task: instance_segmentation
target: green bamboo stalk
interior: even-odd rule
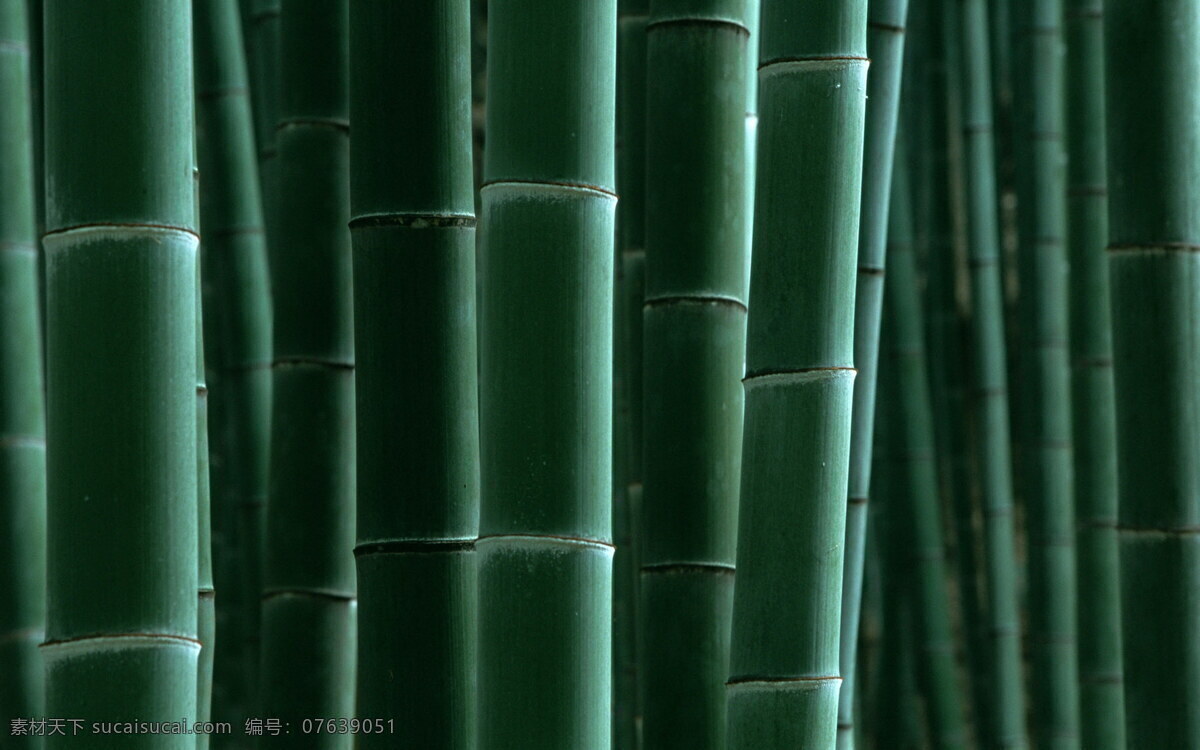
[[[474,548],[479,516],[479,449],[475,314],[475,246],[470,63],[470,5],[468,0],[445,0],[412,8],[388,0],[357,0],[351,9],[351,116],[356,130],[351,149],[352,234],[354,251],[357,424],[359,632],[358,716],[394,720],[399,734],[362,734],[356,747],[474,750],[476,743],[476,568]]]
[[[262,213],[240,20],[235,0],[193,0],[196,41],[197,130],[198,154],[202,173],[200,210],[204,229],[202,275],[208,303],[206,325],[217,335],[209,337],[209,373],[217,378],[211,393],[211,419],[214,426],[213,457],[215,575],[221,595],[217,603],[218,629],[223,636],[214,656],[214,715],[220,720],[254,714],[252,703],[255,676],[261,550],[258,541],[267,488],[271,379],[271,310]],[[230,736],[217,736],[213,742],[230,743]]]
[[[271,247],[270,267],[274,297],[274,371],[269,493],[262,619],[262,703],[264,715],[290,722],[292,747],[350,748],[351,734],[304,735],[300,730],[303,719],[348,717],[354,714],[355,646],[354,492],[355,488],[354,354],[348,180],[348,6],[345,0],[315,3],[304,0],[284,0],[281,21],[281,95],[278,133],[278,242]]]
[[[1026,746],[1020,650],[1020,629],[1016,572],[1003,299],[998,242],[996,187],[992,126],[992,108],[987,13],[985,0],[962,0],[962,58],[965,75],[962,120],[967,166],[968,261],[973,311],[970,330],[971,380],[978,426],[977,457],[984,522],[986,587],[991,647],[989,660],[992,719],[985,732],[995,747],[1018,748]]]
[[[265,188],[274,185],[267,180],[272,171],[270,164],[277,154],[276,141],[276,128],[280,114],[281,96],[281,32],[282,0],[243,0],[246,19],[244,43],[246,65],[249,77],[253,116],[260,167],[259,172]]]
[[[1070,269],[1070,334],[1072,365],[1073,433],[1077,530],[1079,675],[1082,745],[1090,750],[1115,750],[1126,747],[1123,704],[1117,523],[1117,464],[1112,363],[1112,344],[1108,266],[1102,252],[1108,235],[1105,161],[1103,37],[1103,0],[1072,0],[1066,8],[1067,68],[1068,205]]]
[[[614,628],[613,745],[618,750],[639,748],[642,717],[640,698],[640,502],[642,491],[642,350],[645,224],[646,84],[648,3],[644,0],[622,0],[618,4],[617,180],[618,192],[615,270],[617,278],[614,308],[616,335],[614,350],[614,388],[618,405],[614,436]]]
[[[45,644],[47,715],[97,721],[177,721],[195,716],[197,677],[197,525],[195,272],[197,237],[194,229],[193,122],[190,4],[184,0],[46,0],[45,13],[47,270],[49,546],[47,640]],[[192,735],[88,735],[51,738],[50,747],[194,748]]]
[[[1200,712],[1195,711],[1195,697],[1200,689],[1200,597],[1196,596],[1200,572],[1200,508],[1195,490],[1200,486],[1200,422],[1196,386],[1200,379],[1200,253],[1200,160],[1200,129],[1200,3],[1195,0],[1155,0],[1148,2],[1110,1],[1105,8],[1106,109],[1109,260],[1116,415],[1122,629],[1125,677],[1125,719],[1129,747],[1200,748]]]
[[[0,5],[0,149],[0,552],[0,704],[0,717],[29,719],[43,716],[43,668],[37,645],[42,641],[45,618],[46,473],[45,415],[42,394],[42,343],[39,328],[38,262],[31,101],[30,60],[24,0],[1,0]]]
[[[832,747],[836,740],[843,550],[851,413],[855,258],[858,236],[866,83],[866,3],[768,0],[762,4],[756,203],[750,298],[755,306],[748,320],[745,433],[728,705],[729,748]]]
[[[895,419],[902,459],[901,486],[895,504],[908,533],[907,556],[901,563],[912,574],[916,668],[922,675],[932,746],[939,748],[967,748],[968,740],[958,684],[951,610],[948,594],[940,502],[938,492],[933,416],[927,369],[917,264],[913,247],[910,184],[904,148],[897,148],[888,243],[889,269],[886,284],[886,310],[892,326],[890,366],[895,369],[896,387]]]
[[[608,750],[611,732],[611,407],[614,222],[613,165],[616,58],[616,1],[495,0],[488,9],[487,137],[482,204],[480,383],[482,498],[479,550],[480,612],[480,747],[487,748]]]
[[[1018,306],[1022,405],[1020,428],[1024,456],[1020,476],[1026,516],[1031,700],[1034,738],[1038,747],[1067,749],[1079,747],[1079,710],[1075,609],[1076,600],[1068,326],[1068,275],[1066,251],[1066,175],[1063,148],[1064,111],[1061,0],[1039,0],[1018,5],[1014,18],[1019,36],[1016,120],[1014,130],[1017,146],[1020,302]]]
[[[705,0],[652,0],[647,30],[646,279],[644,316],[645,480],[642,513],[641,599],[645,645],[642,674],[645,748],[724,749],[726,737],[724,681],[727,675],[740,471],[746,312],[745,120],[748,37],[747,2],[716,3]]]
[[[205,367],[200,257],[198,253],[195,274],[196,326],[196,427],[198,576],[197,587],[197,635],[201,648],[198,658],[196,690],[196,720],[207,723],[212,718],[212,697],[216,628],[215,593],[212,552],[211,517],[211,489],[209,460],[208,389],[205,377]],[[206,750],[209,746],[209,735],[201,734],[196,736],[196,750]],[[195,187],[198,215],[199,184]]]
[[[845,571],[843,582],[840,662],[843,679],[838,708],[838,748],[853,750],[856,666],[871,475],[876,383],[891,177],[901,86],[906,21],[908,13],[908,0],[877,0],[868,4],[867,47],[873,69],[868,79],[863,181],[854,320],[854,363],[858,373],[855,379],[846,524]]]

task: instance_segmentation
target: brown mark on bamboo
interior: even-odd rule
[[[351,230],[380,227],[435,228],[475,228],[477,224],[475,216],[471,214],[438,213],[412,213],[397,212],[393,213],[369,214],[357,216],[351,220],[348,225]]]
[[[891,24],[873,20],[868,20],[867,28],[888,33],[903,34],[906,32],[906,26]]]
[[[863,506],[869,504],[869,497],[865,496],[852,496],[848,498],[848,504],[854,506]]]
[[[866,264],[860,264],[857,269],[859,274],[864,276],[881,277],[885,276],[885,268],[881,266],[877,266]],[[892,245],[889,242],[888,246],[890,250]]]

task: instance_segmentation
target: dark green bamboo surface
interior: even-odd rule
[[[195,716],[197,668],[197,565],[196,352],[193,121],[190,5],[182,0],[50,0],[45,3],[47,332],[48,392],[48,588],[47,643],[41,648],[47,670],[46,715],[98,721],[172,721]],[[49,747],[194,748],[191,735],[87,735],[50,738]]]
[[[250,84],[257,151],[260,162],[260,177],[266,186],[274,186],[265,182],[272,170],[268,163],[276,156],[276,129],[280,112],[282,74],[281,69],[281,28],[282,0],[243,0],[245,15],[244,44],[246,65]]]
[[[262,517],[265,507],[270,432],[271,354],[270,292],[257,166],[239,14],[235,0],[194,0],[197,107],[197,148],[201,172],[200,212],[204,228],[201,267],[207,305],[209,372],[216,376],[211,394],[214,572],[218,586],[217,617],[221,638],[214,657],[214,715],[218,721],[252,715],[256,682]],[[214,737],[214,744],[229,742],[230,737]]]
[[[905,148],[897,147],[888,241],[889,271],[886,283],[886,314],[891,322],[890,359],[885,365],[894,369],[896,395],[895,414],[901,485],[893,501],[907,529],[906,557],[900,562],[912,575],[912,600],[916,670],[921,674],[932,747],[946,750],[969,747],[962,696],[959,690],[951,604],[948,587],[934,436],[934,423],[924,339],[925,335],[917,261],[913,246],[911,186]]]
[[[746,307],[746,87],[749,32],[746,2],[722,0],[652,0],[647,35],[646,277],[644,314],[644,405],[645,487],[642,503],[641,612],[643,616],[643,745],[650,750],[724,748],[726,739],[725,700],[740,471]]]
[[[38,263],[31,102],[30,56],[25,0],[1,0],[0,5],[0,119],[0,718],[43,717],[43,664],[37,646],[43,640],[45,616],[45,537],[46,531],[45,418],[42,394],[42,344],[39,326]]]
[[[1079,707],[1076,635],[1075,533],[1071,443],[1070,374],[1068,343],[1068,273],[1066,249],[1066,173],[1063,147],[1064,107],[1061,0],[1035,0],[1014,8],[1018,55],[1014,136],[1016,141],[1019,244],[1018,265],[1021,293],[1018,306],[1020,346],[1020,443],[1024,453],[1019,477],[1025,510],[1028,567],[1029,689],[1035,744],[1040,748],[1068,750],[1079,747]]]
[[[845,571],[843,583],[840,661],[843,678],[838,711],[838,747],[847,750],[854,748],[854,692],[871,475],[875,396],[892,164],[899,107],[908,0],[883,0],[869,3],[867,26],[867,47],[872,65],[868,78],[863,181],[854,320],[854,364],[859,374],[855,377],[846,526]]]
[[[866,96],[866,2],[793,2],[769,0],[762,5],[755,219],[748,331],[744,449],[728,705],[729,748],[831,747],[835,741],[840,674],[838,660],[853,370],[854,289]]]
[[[487,129],[482,206],[480,341],[480,389],[482,500],[478,549],[480,602],[479,675],[480,747],[488,748],[608,750],[611,735],[612,527],[611,480],[615,98],[617,4],[612,0],[561,3],[556,0],[494,0],[488,10]]]
[[[303,718],[353,716],[354,708],[355,654],[355,571],[353,555],[355,520],[355,399],[352,282],[349,221],[348,4],[343,0],[320,3],[287,0],[282,4],[280,117],[277,132],[278,217],[278,243],[269,249],[274,307],[274,377],[262,632],[262,715],[290,722],[291,736],[279,744],[297,747],[350,748],[352,735],[307,736],[298,731]]]
[[[616,399],[613,446],[614,450],[614,528],[613,745],[616,750],[633,750],[639,746],[641,725],[639,608],[640,560],[639,546],[643,416],[641,408],[645,222],[646,26],[648,19],[648,0],[622,0],[618,4],[617,143],[616,160],[619,200],[616,213],[614,388]]]
[[[1200,544],[1199,462],[1200,424],[1196,385],[1200,380],[1200,242],[1200,159],[1200,86],[1200,4],[1196,0],[1110,1],[1105,6],[1106,109],[1109,260],[1117,433],[1120,564],[1127,742],[1129,747],[1200,748],[1200,716],[1194,699],[1200,689]]]
[[[976,420],[977,462],[984,522],[985,574],[989,632],[991,639],[989,690],[993,714],[985,733],[994,747],[1015,748],[1026,747],[1015,546],[1003,301],[999,250],[987,12],[984,0],[965,0],[962,6],[962,67],[965,71],[962,122],[966,160],[968,255],[972,309],[970,330],[971,384]]]
[[[358,716],[393,718],[401,733],[361,735],[356,747],[474,750],[476,743],[476,566],[474,548],[479,516],[479,446],[475,314],[475,246],[470,79],[470,6],[468,0],[441,0],[416,10],[387,0],[359,0],[351,8],[351,115],[356,128],[351,150],[352,235],[354,250],[357,419],[357,558],[359,589]]]
[[[208,391],[205,375],[202,293],[201,288],[200,257],[198,254],[195,278],[196,324],[195,338],[196,352],[196,436],[198,573],[197,588],[197,638],[202,645],[198,660],[196,687],[196,721],[210,721],[212,716],[212,696],[216,627],[215,596],[212,548],[211,519],[211,495],[208,422],[209,418]],[[209,746],[208,734],[196,736],[197,750],[206,750]],[[195,189],[198,215],[199,189],[198,180]]]
[[[1070,283],[1070,327],[1073,435],[1077,530],[1076,535],[1079,684],[1082,747],[1101,750],[1125,748],[1120,624],[1121,620],[1117,528],[1117,466],[1112,361],[1112,345],[1108,264],[1103,252],[1108,234],[1105,163],[1103,33],[1103,0],[1071,0],[1065,9],[1068,173],[1068,200]]]

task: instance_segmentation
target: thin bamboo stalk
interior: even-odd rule
[[[915,253],[913,249],[911,187],[904,148],[897,148],[888,239],[889,272],[886,279],[885,307],[892,326],[890,366],[895,369],[896,387],[895,426],[901,451],[901,487],[894,502],[907,529],[906,558],[900,563],[911,572],[916,669],[922,676],[931,741],[936,748],[967,748],[968,740],[959,689],[945,559],[932,410],[924,338],[925,334]]]
[[[1102,252],[1108,236],[1105,161],[1103,40],[1103,0],[1072,0],[1066,9],[1067,67],[1068,204],[1070,269],[1070,334],[1072,366],[1073,433],[1077,531],[1079,675],[1082,745],[1090,750],[1115,750],[1126,747],[1124,723],[1117,515],[1117,466],[1112,361],[1112,343],[1108,265]]]
[[[838,661],[851,412],[855,259],[858,235],[866,85],[866,2],[766,2],[762,4],[756,202],[750,298],[755,306],[748,320],[745,430],[728,706],[729,748],[831,747],[835,743],[840,675]]]
[[[613,744],[619,750],[633,750],[639,747],[642,716],[640,697],[640,504],[642,485],[642,301],[644,296],[646,83],[648,3],[644,0],[622,0],[618,4],[617,185],[620,198],[617,206],[615,319],[614,382],[618,413],[614,425],[614,629]]]
[[[1021,446],[1024,451],[1020,477],[1026,516],[1031,699],[1034,738],[1038,747],[1067,749],[1079,747],[1078,662],[1076,635],[1075,533],[1071,441],[1070,374],[1068,346],[1068,273],[1066,251],[1066,174],[1063,148],[1064,108],[1061,0],[1038,0],[1018,5],[1014,18],[1019,39],[1015,135],[1017,147],[1020,302],[1018,306],[1020,344]]]
[[[49,543],[47,641],[42,648],[47,670],[46,715],[97,721],[177,721],[195,716],[197,680],[197,471],[195,278],[197,237],[194,229],[193,120],[190,4],[184,0],[46,0],[45,9],[48,403]],[[192,735],[123,735],[123,748],[195,748]],[[112,747],[111,735],[50,737],[49,747]]]
[[[1110,1],[1105,8],[1106,109],[1109,260],[1117,434],[1120,566],[1125,684],[1125,719],[1129,747],[1200,748],[1200,712],[1195,711],[1195,697],[1200,691],[1200,560],[1199,460],[1200,424],[1196,385],[1200,378],[1200,244],[1200,128],[1200,3],[1195,0]]]
[[[216,628],[215,593],[212,552],[211,515],[211,491],[209,457],[209,429],[208,389],[205,377],[205,367],[200,257],[198,253],[195,274],[196,326],[196,434],[198,575],[197,588],[197,635],[201,648],[198,658],[196,689],[196,721],[209,722],[212,716],[212,697]],[[209,746],[209,734],[196,735],[196,750],[206,750]],[[199,200],[199,184],[195,188],[197,205]]]
[[[480,747],[487,748],[606,750],[610,746],[612,554],[611,457],[613,260],[616,21],[616,1],[494,0],[488,10],[487,136],[482,203],[480,382],[482,501],[479,544],[480,622]]]
[[[200,212],[204,228],[201,269],[207,303],[209,371],[217,377],[211,396],[214,509],[212,518],[216,581],[222,593],[216,604],[221,641],[214,655],[214,714],[220,719],[254,714],[252,702],[256,654],[260,570],[255,569],[262,555],[256,542],[267,489],[271,378],[271,310],[261,203],[240,21],[235,0],[193,0],[196,42],[197,148],[201,172]],[[229,737],[219,736],[213,742],[229,742]],[[248,601],[256,604],[252,618]]]
[[[355,416],[352,265],[349,231],[348,64],[348,6],[345,0],[317,3],[306,0],[284,0],[281,21],[281,95],[278,133],[278,217],[278,243],[269,249],[274,303],[274,371],[269,494],[263,600],[262,711],[291,724],[291,743],[297,747],[350,748],[351,734],[306,735],[298,731],[304,719],[351,717],[354,711],[356,589],[354,564]]]
[[[0,1],[0,147],[0,556],[0,715],[11,718],[43,717],[43,665],[37,646],[43,639],[45,616],[46,473],[45,416],[42,395],[42,343],[39,328],[38,261],[31,105],[30,58],[24,0]]]
[[[963,0],[961,20],[963,66],[965,73],[962,123],[967,161],[968,260],[973,311],[970,330],[971,380],[977,418],[977,457],[984,522],[987,607],[991,640],[989,701],[994,710],[986,733],[994,747],[1015,748],[1026,746],[1020,650],[1020,628],[1016,573],[1003,297],[999,255],[987,12],[985,0]]]
[[[854,320],[854,363],[857,370],[854,389],[846,527],[845,570],[843,582],[840,662],[843,681],[839,698],[838,723],[838,748],[853,750],[856,665],[871,476],[876,384],[892,165],[900,98],[908,0],[877,0],[868,4],[867,43],[872,69],[868,78],[863,181]]]
[[[740,471],[746,307],[745,125],[748,40],[747,2],[713,4],[708,0],[652,0],[647,30],[646,281],[644,314],[645,478],[642,513],[641,599],[645,648],[642,673],[645,747],[723,749],[726,738],[724,681],[727,675]]]
[[[444,0],[412,8],[386,0],[358,0],[351,9],[351,115],[356,133],[351,144],[351,229],[354,251],[357,421],[357,558],[359,590],[358,716],[394,720],[400,734],[362,734],[356,747],[474,750],[476,743],[475,679],[476,673],[477,578],[474,548],[479,518],[479,439],[475,315],[475,248],[470,59],[470,5],[468,0]]]

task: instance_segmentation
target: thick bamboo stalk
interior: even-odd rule
[[[1130,747],[1200,748],[1200,713],[1194,708],[1200,680],[1200,527],[1200,460],[1200,418],[1196,386],[1200,379],[1200,225],[1200,128],[1200,3],[1196,0],[1110,1],[1105,8],[1106,109],[1109,260],[1117,433],[1120,564],[1127,742]]]
[[[925,333],[916,260],[912,242],[912,212],[909,176],[903,149],[898,147],[888,239],[889,271],[886,284],[886,314],[891,321],[890,362],[896,381],[895,427],[901,454],[901,487],[894,502],[908,531],[907,557],[901,562],[912,574],[912,599],[917,670],[922,676],[932,746],[944,749],[969,747],[958,680],[938,488],[933,416],[924,342]]]
[[[208,305],[210,372],[215,372],[216,384],[211,393],[214,465],[213,469],[215,573],[221,594],[216,605],[221,641],[214,656],[214,715],[220,720],[254,714],[252,700],[257,663],[258,583],[261,579],[259,537],[267,487],[271,378],[271,310],[261,203],[239,14],[235,0],[193,0],[196,42],[197,150],[202,174],[200,204],[204,233],[201,267]]]
[[[617,401],[614,441],[614,626],[613,745],[618,750],[633,750],[640,746],[642,714],[640,699],[640,502],[642,491],[642,342],[644,289],[647,25],[649,3],[645,0],[623,0],[618,3],[617,143],[616,156],[618,195],[615,267],[617,280],[614,307],[616,337],[614,347],[614,389]]]
[[[745,429],[728,707],[730,748],[832,747],[836,740],[838,693],[841,681],[838,661],[853,368],[854,277],[858,232],[866,85],[866,3],[768,0],[762,4],[755,220],[750,299],[754,306],[748,322]]]
[[[686,748],[719,750],[726,742],[725,702],[740,473],[746,307],[746,88],[749,29],[746,2],[714,3],[707,0],[652,0],[647,30],[646,279],[644,316],[645,488],[642,503],[642,593],[644,746],[651,749]]]
[[[1067,68],[1068,205],[1070,269],[1070,335],[1072,366],[1073,435],[1077,530],[1079,679],[1082,745],[1090,750],[1115,750],[1126,747],[1124,723],[1117,523],[1117,466],[1112,361],[1112,344],[1108,266],[1103,251],[1108,235],[1105,160],[1103,38],[1103,0],[1072,0],[1066,8]]]
[[[357,422],[357,559],[359,590],[358,716],[394,720],[399,734],[363,734],[356,747],[473,750],[476,745],[476,567],[474,547],[479,517],[479,440],[475,314],[475,250],[470,61],[470,5],[468,0],[442,0],[415,8],[384,0],[358,0],[351,9],[351,114],[355,130],[351,151],[352,232],[354,252]]]
[[[843,582],[840,662],[843,679],[838,708],[838,748],[853,750],[855,679],[871,475],[877,365],[884,276],[891,177],[904,55],[905,26],[908,13],[908,0],[879,0],[869,3],[867,26],[867,47],[873,70],[868,78],[863,181],[854,320],[854,363],[858,372],[855,378],[846,523],[845,573]]]
[[[965,71],[962,123],[967,161],[968,262],[973,310],[970,329],[971,381],[977,419],[977,458],[984,523],[987,605],[991,642],[989,686],[993,716],[986,733],[995,747],[1013,748],[1026,747],[1020,649],[1020,628],[1016,570],[1003,297],[999,254],[987,11],[985,0],[964,0],[962,7],[962,60]]]
[[[24,0],[1,0],[0,5],[0,139],[0,716],[11,718],[43,717],[43,665],[37,646],[43,639],[45,616],[45,557],[46,531],[45,418],[42,394],[42,342],[39,328],[38,253],[35,231],[36,216],[31,105],[30,60]]]
[[[1019,317],[1021,410],[1019,426],[1024,457],[1021,463],[1021,489],[1026,515],[1031,700],[1034,738],[1039,748],[1074,748],[1079,746],[1079,721],[1075,607],[1076,601],[1069,358],[1068,349],[1068,275],[1066,251],[1066,174],[1063,147],[1064,109],[1061,0],[1038,0],[1019,4],[1014,17],[1020,58],[1014,135],[1018,143],[1018,203],[1020,300],[1017,313]]]
[[[489,748],[607,750],[610,744],[612,547],[611,541],[612,313],[614,212],[613,165],[616,58],[616,3],[612,0],[495,0],[488,9],[487,137],[482,204],[480,384],[482,499],[479,550],[480,616],[480,747]]]
[[[197,669],[196,345],[191,14],[186,0],[48,0],[45,5],[47,273],[49,543],[47,641],[42,650],[47,669],[47,715],[97,721],[177,721],[195,716]],[[123,735],[123,748],[194,748],[192,735]],[[48,746],[113,747],[109,734],[52,737]]]
[[[281,95],[278,134],[278,242],[270,249],[274,312],[274,371],[269,493],[263,599],[262,700],[264,715],[290,722],[292,747],[350,748],[351,734],[306,735],[298,731],[304,719],[350,717],[354,712],[355,646],[354,491],[355,487],[354,350],[348,191],[348,7],[345,0],[315,3],[304,0],[284,0],[281,21]]]

